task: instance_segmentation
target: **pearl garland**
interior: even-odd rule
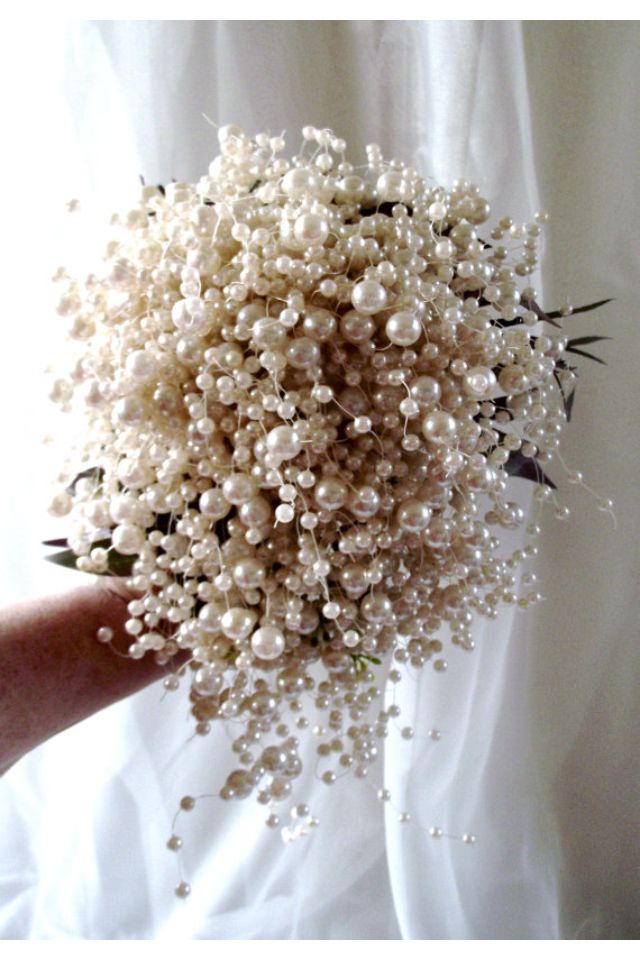
[[[168,691],[189,676],[196,732],[206,734],[213,719],[241,721],[245,731],[233,744],[239,761],[219,791],[224,800],[252,795],[271,808],[287,799],[302,762],[298,735],[307,727],[302,701],[310,695],[329,720],[318,735],[319,779],[329,786],[347,769],[364,778],[399,709],[381,710],[372,665],[389,656],[398,666],[447,668],[438,634],[448,623],[453,645],[470,651],[472,615],[495,617],[501,602],[528,607],[539,598],[532,590],[517,597],[513,569],[536,550],[530,544],[512,557],[501,557],[498,531],[522,524],[523,512],[507,498],[507,462],[514,452],[544,462],[555,453],[565,417],[554,379],[566,340],[538,333],[534,290],[519,286],[535,269],[542,214],[526,225],[503,218],[488,231],[489,205],[474,185],[460,179],[449,189],[429,185],[400,161],[385,162],[377,145],[367,147],[368,167],[362,176],[343,158],[346,145],[329,131],[304,128],[305,149],[290,161],[280,157],[285,141],[227,126],[219,130],[220,154],[198,183],[143,187],[134,209],[112,218],[113,233],[100,270],[81,281],[59,270],[59,308],[80,356],[67,375],[55,380],[51,396],[63,409],[82,408],[87,424],[76,459],[94,468],[79,480],[72,465],[61,474],[50,512],[64,518],[79,570],[108,572],[115,553],[130,561],[130,584],[141,596],[130,605],[131,657],[152,655],[163,665],[187,650],[191,661],[166,679]],[[297,805],[282,835],[288,843],[317,824],[305,805]],[[315,660],[324,663],[327,679],[316,683],[308,669]],[[191,889],[183,880],[175,890],[183,898]],[[97,639],[108,644],[112,635],[103,627]],[[195,798],[183,798],[181,811],[192,809]],[[183,842],[173,834],[168,845],[177,851]],[[266,824],[281,824],[271,809]]]

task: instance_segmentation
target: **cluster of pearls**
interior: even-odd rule
[[[238,761],[219,792],[226,799],[252,795],[267,806],[286,799],[302,766],[297,732],[308,726],[302,705],[309,698],[327,717],[316,736],[320,779],[329,785],[347,768],[364,778],[396,712],[383,710],[371,665],[389,653],[400,666],[446,668],[440,632],[448,624],[453,645],[470,650],[472,615],[495,617],[501,602],[533,603],[536,594],[516,597],[514,567],[530,553],[501,557],[498,531],[519,526],[524,511],[509,498],[506,465],[514,453],[543,462],[554,454],[565,418],[553,378],[566,341],[541,331],[533,289],[519,286],[535,270],[542,214],[527,225],[504,218],[488,231],[489,205],[474,185],[460,180],[449,189],[427,185],[414,170],[369,145],[365,168],[344,161],[345,143],[329,131],[304,128],[301,155],[283,159],[284,139],[260,134],[253,140],[233,125],[219,130],[220,154],[197,185],[142,186],[137,206],[112,220],[113,233],[100,271],[78,282],[61,269],[59,310],[78,349],[70,374],[55,381],[51,395],[66,411],[79,403],[87,415],[80,480],[77,465],[62,476],[50,510],[66,519],[69,544],[82,571],[108,573],[115,555],[131,560],[130,657],[152,653],[161,664],[188,650],[189,664],[166,679],[170,690],[188,673],[197,732],[205,735],[215,719],[242,721],[242,733],[232,743]],[[285,840],[316,824],[300,816]],[[317,682],[309,668],[321,660],[326,678]]]

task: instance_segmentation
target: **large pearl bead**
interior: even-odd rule
[[[411,382],[410,389],[411,397],[421,406],[428,406],[438,401],[441,395],[441,389],[437,380],[428,375],[418,376],[418,377]]]
[[[371,486],[365,485],[358,488],[356,492],[350,495],[347,502],[347,506],[350,512],[359,520],[365,520],[370,518],[375,515],[380,505],[380,497],[376,490]]]
[[[308,310],[305,316],[302,326],[304,334],[314,340],[319,341],[324,341],[333,337],[335,333],[337,325],[336,318],[332,312],[324,308],[319,307]]]
[[[275,659],[281,655],[285,648],[285,642],[283,634],[279,629],[271,625],[266,625],[261,627],[253,633],[251,640],[251,646],[255,655],[264,660],[271,660]]]
[[[388,170],[379,177],[376,183],[376,188],[380,202],[390,202],[402,200],[404,184],[402,174],[398,171],[392,170]]]
[[[260,527],[268,523],[272,520],[272,509],[270,503],[265,497],[258,495],[240,506],[238,513],[241,521],[249,527]]]
[[[327,478],[320,481],[315,487],[314,494],[317,505],[322,509],[331,510],[337,510],[343,506],[347,498],[349,492],[345,483],[338,479],[334,478]]]
[[[113,547],[120,553],[124,555],[134,555],[139,553],[145,541],[145,536],[142,528],[130,523],[125,522],[115,527],[112,532],[111,538]]]
[[[318,187],[318,178],[312,171],[307,168],[296,168],[291,170],[284,176],[281,184],[283,192],[288,196],[294,198],[299,198],[307,194],[317,191]]]
[[[425,438],[435,444],[446,444],[451,442],[455,438],[457,430],[457,424],[454,417],[444,411],[436,411],[427,415],[424,419],[422,425],[422,430]]]
[[[320,348],[315,341],[307,337],[298,337],[289,344],[286,349],[286,357],[289,365],[295,369],[303,370],[318,364],[321,356]]]
[[[153,378],[156,371],[157,366],[155,358],[149,351],[143,350],[136,350],[129,354],[125,362],[125,369],[133,379],[144,382]]]
[[[344,338],[350,342],[355,343],[363,343],[371,339],[376,329],[375,323],[370,316],[362,315],[355,310],[351,310],[344,314],[340,321],[340,329]]]
[[[487,367],[479,366],[471,368],[467,371],[463,378],[463,387],[466,393],[473,398],[480,399],[486,397],[490,392],[496,383],[496,377],[492,370]]]
[[[199,501],[199,509],[202,514],[216,519],[220,519],[228,513],[230,509],[230,502],[224,495],[222,491],[216,488],[212,488],[201,494]]]
[[[402,503],[398,509],[396,516],[399,526],[404,530],[411,533],[418,533],[425,529],[428,525],[431,515],[431,511],[426,504],[414,498],[409,498]]]
[[[237,586],[244,590],[253,590],[260,586],[265,581],[266,573],[264,565],[261,561],[252,557],[246,557],[236,563],[233,568],[233,578]]]
[[[300,216],[296,219],[293,230],[295,238],[301,245],[308,246],[315,245],[319,246],[323,245],[328,236],[329,230],[329,226],[326,220],[316,214],[308,213]]]
[[[385,308],[387,301],[387,293],[385,287],[373,280],[363,280],[355,285],[352,292],[351,300],[354,308],[361,313],[371,315]]]
[[[251,500],[257,494],[257,486],[255,481],[250,475],[238,473],[227,477],[223,483],[222,490],[224,497],[230,504],[238,506]]]
[[[388,339],[394,344],[401,346],[409,346],[415,343],[419,339],[422,332],[422,326],[417,316],[411,312],[407,311],[399,311],[391,316],[387,321],[385,328]]]
[[[220,692],[224,684],[222,675],[211,666],[208,665],[201,668],[196,672],[193,683],[193,688],[195,692],[201,696],[206,697],[214,696]]]
[[[516,366],[505,366],[501,371],[498,378],[499,386],[508,394],[517,394],[526,391],[529,387],[529,381],[526,375]]]
[[[346,593],[351,597],[357,597],[362,595],[369,587],[369,581],[367,575],[365,566],[361,564],[349,563],[339,571],[339,580]]]
[[[266,440],[267,447],[270,453],[280,460],[285,460],[292,459],[298,455],[303,447],[299,437],[294,428],[286,425],[282,425],[272,429],[268,434]],[[312,345],[317,349],[317,344]]]
[[[393,607],[389,598],[385,594],[378,593],[367,595],[362,601],[360,605],[360,610],[364,619],[373,624],[381,624],[389,620],[393,613]]]
[[[253,610],[240,607],[232,607],[224,613],[221,619],[220,624],[223,633],[229,638],[235,640],[240,640],[246,638],[252,630],[257,618],[257,613]]]

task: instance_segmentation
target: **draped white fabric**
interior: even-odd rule
[[[598,313],[568,320],[569,332],[611,334],[613,342],[599,346],[610,367],[582,362],[574,419],[565,436],[566,463],[583,468],[590,487],[616,500],[618,530],[584,489],[560,485],[573,517],[564,525],[548,514],[535,567],[546,602],[530,613],[504,611],[498,621],[477,624],[475,653],[451,652],[447,675],[427,671],[397,688],[403,719],[418,731],[410,745],[392,735],[371,781],[390,788],[395,806],[380,806],[370,783],[346,779],[330,790],[316,782],[309,762],[300,794],[311,798],[322,825],[314,837],[288,846],[264,827],[262,807],[205,800],[180,823],[192,896],[185,904],[175,900],[176,860],[164,847],[180,795],[215,792],[225,767],[230,736],[222,729],[193,742],[185,699],[154,687],[55,738],[16,765],[0,783],[0,935],[6,938],[212,938],[241,939],[630,938],[640,934],[640,761],[638,752],[637,489],[638,340],[634,283],[638,267],[638,26],[632,23],[349,21],[330,22],[101,22],[53,29],[44,37],[8,37],[22,54],[12,59],[22,141],[6,191],[15,235],[5,333],[8,346],[1,384],[5,454],[2,481],[2,600],[70,585],[72,574],[44,568],[38,543],[52,526],[37,505],[43,502],[39,368],[56,339],[38,282],[55,260],[54,207],[74,194],[113,197],[127,192],[141,172],[148,182],[198,178],[215,151],[215,131],[202,117],[241,124],[248,132],[287,130],[294,150],[303,124],[328,126],[347,138],[354,157],[372,140],[442,183],[463,175],[479,185],[496,213],[526,219],[542,204],[552,215],[543,273],[545,306],[617,298]],[[475,833],[477,844],[430,838],[422,828],[434,824],[451,834]],[[515,481],[516,495],[528,503],[528,484]],[[398,824],[398,809],[411,810],[412,825]],[[426,735],[435,726],[443,733],[438,743]]]

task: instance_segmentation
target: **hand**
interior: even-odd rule
[[[167,673],[150,655],[138,660],[132,660],[124,656],[132,639],[124,632],[124,624],[129,617],[127,605],[134,595],[117,578],[104,578],[95,585],[78,587],[65,594],[25,601],[0,611],[0,775],[23,755],[50,737],[109,705],[137,691]],[[108,645],[97,642],[96,633],[102,625],[113,629],[113,641]]]

